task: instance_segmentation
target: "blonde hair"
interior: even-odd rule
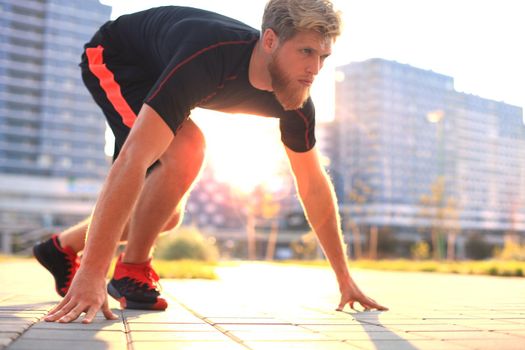
[[[335,40],[341,33],[342,22],[340,12],[335,10],[330,0],[269,0],[267,4],[263,15],[262,28],[263,33],[268,29],[272,29],[278,36],[280,40],[285,41],[293,37],[299,31],[313,30],[324,36]]]

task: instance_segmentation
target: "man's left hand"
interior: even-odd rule
[[[346,304],[349,304],[352,309],[357,311],[354,307],[355,302],[361,304],[365,311],[369,311],[375,309],[379,311],[388,311],[388,308],[379,304],[374,300],[366,296],[351,279],[350,281],[341,285],[340,284],[341,298],[337,311],[342,311]]]

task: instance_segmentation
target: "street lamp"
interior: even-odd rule
[[[434,227],[432,235],[436,235],[433,239],[434,247],[435,250],[434,257],[439,259],[443,256],[444,248],[444,242],[439,232],[443,223],[442,215],[446,185],[444,157],[444,125],[445,112],[440,109],[434,110],[427,113],[427,120],[431,123],[436,124],[437,158],[438,162],[437,179],[435,184],[436,188],[442,187],[441,192],[438,196],[438,198],[434,198],[437,212],[436,211],[436,216],[438,228]]]

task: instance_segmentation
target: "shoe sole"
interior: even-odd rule
[[[127,309],[150,310],[155,310],[162,311],[166,309],[168,305],[166,300],[162,298],[157,298],[157,302],[153,303],[139,302],[135,301],[131,301],[127,299],[123,296],[120,293],[110,282],[107,287],[108,294],[112,297],[119,302],[122,309]]]
[[[33,254],[37,261],[45,268],[50,272],[54,279],[55,279],[54,275],[50,266],[45,262],[45,258],[44,257],[40,252],[38,248],[38,246],[34,246],[33,249]],[[63,297],[67,294],[66,293],[62,293],[58,288],[55,281],[55,291],[62,297]]]

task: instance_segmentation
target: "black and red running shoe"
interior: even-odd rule
[[[64,297],[68,291],[74,276],[79,267],[79,256],[69,247],[62,247],[59,242],[58,235],[55,234],[48,240],[38,244],[33,247],[33,253],[38,262],[48,270],[53,276],[55,280],[55,287],[56,291],[60,296]]]
[[[138,264],[122,263],[122,254],[116,263],[114,275],[107,288],[109,294],[118,301],[123,309],[161,310],[165,310],[168,305],[166,300],[160,297],[160,292],[159,277],[153,269],[151,265],[151,259],[144,263]]]

